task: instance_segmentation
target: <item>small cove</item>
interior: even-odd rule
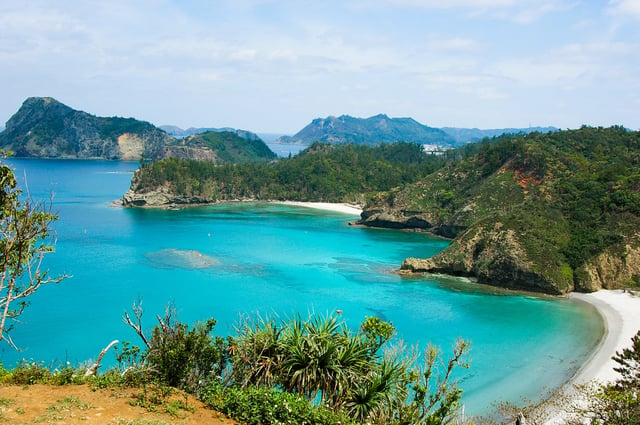
[[[447,355],[458,336],[471,341],[471,369],[460,374],[467,414],[481,413],[491,402],[501,399],[516,401],[521,397],[535,398],[560,385],[577,370],[596,346],[603,331],[602,320],[592,307],[577,301],[507,293],[450,279],[404,278],[392,273],[407,256],[428,257],[442,250],[449,242],[425,234],[350,227],[347,215],[299,207],[256,203],[220,205],[173,211],[113,208],[110,204],[127,190],[136,162],[11,160],[21,186],[25,175],[32,198],[43,199],[54,193],[54,210],[61,216],[55,226],[57,235],[56,253],[46,258],[45,267],[53,274],[68,273],[73,278],[39,290],[12,335],[24,352],[16,353],[4,347],[0,359],[8,368],[23,357],[55,366],[68,361],[74,364],[93,358],[113,339],[137,342],[134,332],[121,322],[121,315],[139,298],[143,300],[146,327],[154,326],[153,317],[170,301],[175,303],[181,320],[189,323],[215,316],[219,335],[232,334],[240,314],[277,314],[284,317],[297,313],[343,311],[342,316],[353,329],[370,314],[392,322],[406,345],[434,343]]]

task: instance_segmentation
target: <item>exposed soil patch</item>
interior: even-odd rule
[[[142,390],[128,389],[104,389],[94,390],[87,385],[77,385],[55,386],[37,384],[26,386],[0,386],[0,423],[21,424],[110,425],[222,425],[237,424],[232,420],[227,418],[222,414],[208,408],[201,402],[190,396],[176,392],[169,400],[174,401],[185,408],[171,408],[167,409],[167,405],[158,405],[155,410],[150,412],[147,408],[131,404]]]

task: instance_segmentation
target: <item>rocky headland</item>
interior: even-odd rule
[[[399,271],[405,274],[428,273],[473,277],[479,282],[506,288],[560,295],[574,291],[587,292],[637,286],[640,282],[640,187],[629,167],[638,161],[640,134],[617,127],[611,129],[591,128],[540,135],[505,137],[481,144],[477,150],[420,181],[374,196],[365,207],[358,224],[375,227],[419,229],[452,239],[450,246],[438,255],[428,259],[406,258]],[[610,166],[612,162],[620,164],[615,170]]]

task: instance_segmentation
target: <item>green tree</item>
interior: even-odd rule
[[[12,348],[17,348],[9,333],[13,327],[13,323],[29,304],[28,299],[44,284],[61,282],[66,276],[50,277],[47,272],[40,268],[44,255],[53,251],[55,242],[50,235],[50,225],[58,218],[51,211],[51,204],[35,202],[28,197],[22,197],[12,170],[6,164],[0,164],[0,340],[5,340]]]
[[[587,409],[579,411],[579,415],[584,418],[588,418],[589,423],[593,425],[640,425],[640,330],[632,339],[632,346],[616,353],[613,360],[620,365],[613,369],[622,376],[614,382],[606,385],[592,386],[584,389],[589,401]],[[583,423],[582,417],[578,422]]]
[[[403,349],[389,350],[385,346],[395,332],[393,325],[368,316],[357,333],[350,332],[345,323],[332,316],[312,316],[305,320],[298,316],[286,321],[272,319],[246,320],[240,326],[232,347],[233,383],[242,388],[255,386],[283,390],[303,396],[311,402],[316,402],[337,412],[343,412],[356,421],[378,424],[447,424],[455,417],[462,392],[451,376],[455,367],[466,366],[464,359],[468,351],[468,343],[460,341],[455,345],[453,357],[445,363],[437,350],[430,348],[425,355],[423,366],[418,366],[418,356],[406,356]]]

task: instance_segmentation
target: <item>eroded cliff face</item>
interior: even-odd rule
[[[134,134],[129,133],[125,133],[118,137],[117,142],[119,149],[119,153],[120,159],[127,161],[135,161],[139,160],[143,157],[144,149],[144,141],[138,136]]]
[[[637,237],[623,245],[617,245],[594,257],[583,266],[576,271],[576,290],[584,292],[589,292],[596,291],[600,289],[618,289],[633,286],[637,286],[640,282],[640,242]]]
[[[425,211],[414,211],[403,209],[384,207],[365,208],[358,223],[358,224],[370,227],[376,227],[396,229],[417,229],[424,230],[443,237],[452,238],[456,236],[460,231],[464,230],[464,226],[453,224],[445,223],[432,213]]]
[[[490,225],[474,227],[461,234],[449,247],[439,254],[429,259],[408,258],[403,263],[400,270],[402,274],[426,273],[444,274],[477,278],[478,282],[505,288],[540,292],[557,295],[564,294],[573,290],[572,274],[567,265],[548,265],[540,264],[540,260],[534,261],[531,254],[523,244],[517,232],[504,226],[500,222]]]
[[[126,207],[168,208],[177,208],[189,206],[206,205],[214,202],[214,201],[193,196],[180,196],[173,194],[168,188],[162,187],[155,190],[141,193],[131,189],[126,192],[122,199],[122,205]]]

